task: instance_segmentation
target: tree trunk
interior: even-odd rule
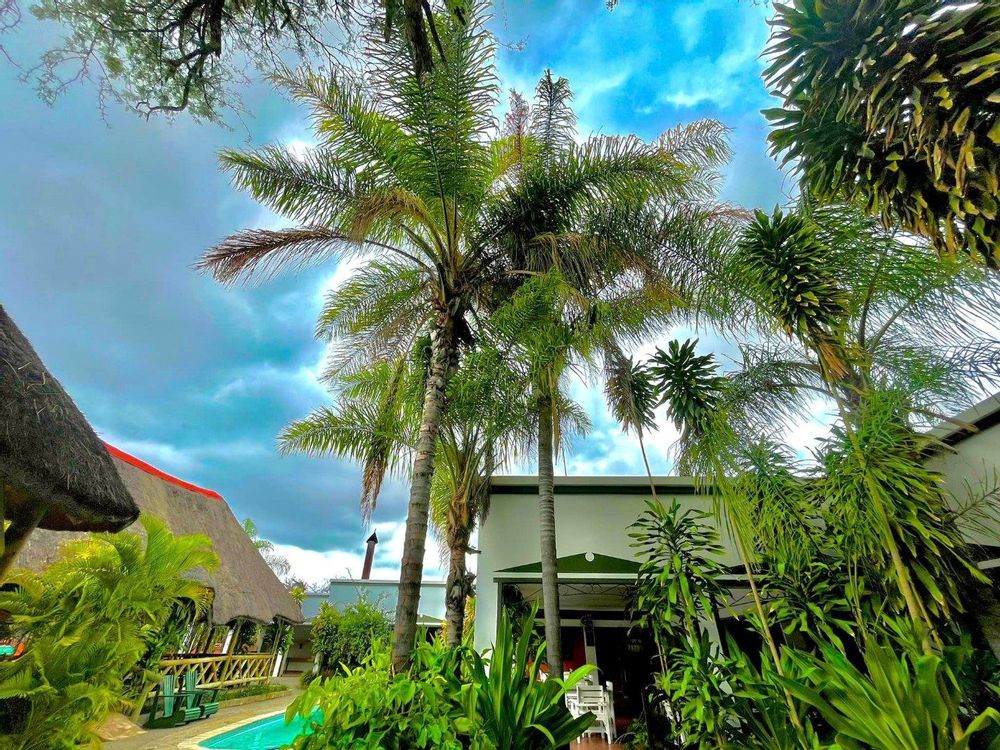
[[[553,400],[549,394],[538,398],[538,438],[539,528],[541,553],[542,591],[546,644],[546,655],[550,677],[562,678],[563,671],[556,538],[554,493],[553,442]]]
[[[644,443],[644,438],[641,429],[638,432],[638,436],[641,452],[649,484],[653,502],[658,504],[658,499],[655,485]]]
[[[416,625],[428,523],[431,484],[434,468],[436,446],[445,409],[446,390],[457,360],[457,341],[454,318],[447,317],[435,332],[432,344],[431,362],[426,387],[419,435],[412,472],[410,496],[401,564],[398,601],[396,610],[392,662],[394,672],[399,673],[408,669],[416,635]]]
[[[467,573],[466,562],[466,557],[468,546],[468,534],[460,534],[450,549],[448,577],[446,587],[446,621],[447,642],[448,646],[456,647],[461,645],[464,633],[465,606],[471,587],[471,576]]]

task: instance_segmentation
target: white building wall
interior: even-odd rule
[[[556,501],[557,554],[559,558],[590,552],[631,560],[636,560],[627,528],[644,510],[649,495],[647,477],[556,477]],[[533,477],[496,477],[489,516],[479,531],[479,546],[482,551],[478,562],[475,645],[478,650],[490,646],[496,631],[498,612],[498,574],[504,569],[537,563],[541,557],[538,533],[537,483]],[[1000,426],[992,416],[1000,409],[1000,393],[957,417],[965,423],[983,423],[983,429],[961,439],[953,448],[936,453],[928,461],[929,466],[944,475],[946,488],[961,502],[972,493],[995,487],[1000,479]],[[691,494],[690,479],[674,477],[655,477],[659,498],[667,507],[675,498],[682,506],[712,512],[712,502],[707,496]],[[988,605],[978,615],[995,649],[1000,654],[1000,605]],[[1000,524],[994,523],[984,530],[967,534],[972,542],[1000,546]],[[740,562],[728,533],[723,532],[723,543],[727,550],[726,565],[736,565]],[[955,428],[938,428],[931,433],[940,438],[955,437]],[[993,507],[994,514],[1000,515],[1000,508]]]
[[[942,450],[928,461],[928,466],[944,475],[946,487],[959,502],[967,502],[970,496],[982,495],[985,490],[995,489],[1000,479],[1000,424],[968,436],[949,450]],[[994,527],[991,533],[973,533],[969,535],[971,540],[980,543],[1000,545],[1000,530]],[[994,512],[1000,509],[993,507]]]
[[[646,502],[650,497],[647,477],[556,477],[556,500],[557,556],[561,558],[590,552],[628,560],[636,560],[627,529],[646,509]],[[479,547],[482,552],[478,560],[475,647],[481,650],[491,645],[496,633],[498,613],[498,587],[496,579],[500,571],[513,567],[537,563],[540,559],[540,544],[538,534],[537,484],[533,477],[498,477],[493,480],[494,490],[489,514],[479,533]],[[683,507],[712,512],[711,499],[705,496],[691,494],[690,479],[661,476],[654,481],[665,488],[658,492],[659,499],[667,508],[675,498]],[[724,560],[727,565],[737,564],[740,558],[731,551]],[[523,494],[511,494],[514,489],[524,490]],[[727,550],[733,549],[726,535]],[[626,495],[623,490],[639,493]]]

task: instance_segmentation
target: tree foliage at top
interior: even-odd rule
[[[446,7],[460,23],[467,17],[464,0],[258,0],[39,0],[29,9],[37,18],[61,24],[67,31],[60,44],[47,51],[25,77],[33,79],[43,100],[51,103],[74,82],[85,78],[97,82],[102,103],[109,95],[142,114],[186,111],[197,119],[219,120],[225,111],[242,109],[236,88],[247,81],[246,69],[255,67],[266,74],[281,70],[290,56],[305,61],[353,53],[359,28],[380,27],[379,33],[406,41],[401,51],[418,76],[422,76],[446,55],[434,18],[435,10]],[[15,0],[0,3],[0,27],[14,28],[22,14]]]
[[[296,587],[299,582],[292,583],[291,570],[291,564],[288,559],[276,551],[273,542],[261,536],[258,527],[252,518],[247,517],[242,522],[242,527],[261,556],[281,582],[289,589]]]
[[[828,2],[799,1],[777,4],[765,80],[783,100],[781,107],[765,111],[774,128],[769,137],[775,151],[797,167],[806,188],[822,198],[860,197],[868,212],[880,215],[885,227],[898,226],[929,238],[941,254],[967,253],[994,267],[1000,266],[1000,53],[1000,7],[994,2],[953,3],[944,0],[834,0]]]

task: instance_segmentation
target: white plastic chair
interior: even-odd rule
[[[608,743],[612,743],[615,733],[613,714],[613,707],[609,708],[611,697],[605,687],[582,685],[578,687],[578,695],[576,706],[580,716],[588,711],[595,714],[596,720],[585,733],[585,735],[598,734],[604,736]]]

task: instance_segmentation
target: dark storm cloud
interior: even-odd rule
[[[326,400],[314,377],[323,349],[311,336],[323,286],[335,269],[332,265],[249,289],[225,289],[190,269],[202,250],[238,228],[277,224],[277,219],[231,188],[215,162],[219,148],[305,137],[304,115],[264,85],[248,86],[243,99],[256,117],[229,129],[192,123],[186,116],[145,121],[110,105],[107,125],[100,117],[93,87],[74,88],[50,110],[0,58],[0,298],[94,424],[109,439],[170,472],[223,492],[239,517],[252,516],[265,535],[280,543],[321,551],[358,551],[365,536],[356,507],[360,482],[357,467],[342,461],[277,456],[273,441],[280,428]],[[546,65],[572,80],[582,132],[635,132],[648,139],[679,122],[718,116],[734,129],[735,159],[724,175],[724,199],[768,207],[780,200],[781,180],[764,147],[765,126],[758,110],[767,104],[757,57],[767,33],[761,8],[728,0],[670,3],[623,2],[611,15],[599,3],[570,0],[519,2],[501,1],[494,26],[505,41],[525,40],[524,50],[500,49],[502,83],[530,94]],[[641,458],[605,409],[599,388],[584,402],[596,427],[590,437],[576,442],[569,464],[581,473],[641,473]],[[32,22],[3,38],[17,60],[29,63],[57,37]],[[388,483],[374,520],[390,528],[405,516],[406,490],[399,482]],[[399,563],[387,542],[379,547],[379,562],[389,567]],[[654,471],[667,470],[666,459],[654,450]]]
[[[355,547],[362,530],[357,509],[358,471],[353,465],[329,459],[280,458],[274,448],[275,433],[291,419],[303,416],[326,398],[310,374],[322,357],[322,346],[311,336],[323,279],[333,274],[333,265],[250,289],[225,289],[190,268],[202,250],[235,229],[276,221],[244,196],[234,193],[216,167],[216,152],[223,147],[273,141],[296,127],[300,114],[263,86],[249,89],[246,98],[258,115],[242,131],[195,124],[185,118],[141,120],[110,106],[106,124],[98,113],[93,89],[74,89],[51,109],[42,104],[9,66],[0,68],[1,129],[3,146],[0,162],[0,299],[100,432],[162,468],[223,492],[239,517],[250,515],[273,540],[310,548]],[[398,486],[390,485],[378,516],[398,520],[405,507]],[[23,29],[12,51],[30,53],[34,26]]]

